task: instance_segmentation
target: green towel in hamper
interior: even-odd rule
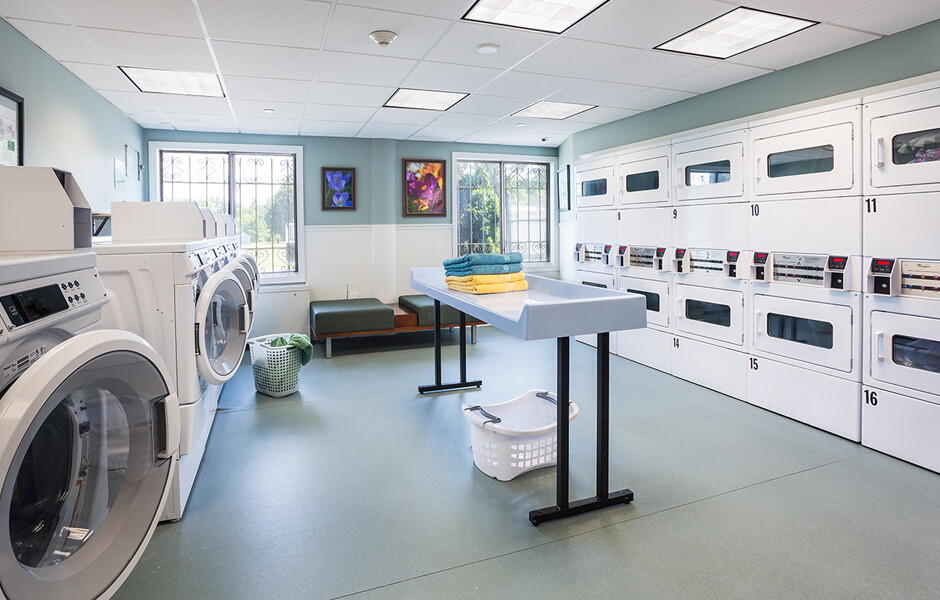
[[[298,348],[301,352],[301,364],[306,365],[312,358],[313,347],[309,337],[305,334],[290,334],[289,340],[283,336],[280,336],[269,342],[269,345],[273,347],[293,346]]]

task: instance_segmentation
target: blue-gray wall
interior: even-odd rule
[[[55,60],[26,38],[4,20],[0,19],[0,86],[24,98],[24,161],[27,166],[51,166],[73,172],[91,206],[104,210],[115,200],[140,200],[142,185],[133,178],[128,178],[122,190],[114,190],[114,158],[124,160],[126,144],[138,151],[142,149],[142,129],[134,122]]]
[[[232,134],[172,131],[146,129],[144,133],[145,145],[150,141],[188,142],[303,146],[304,156],[304,203],[305,221],[307,225],[334,225],[450,222],[452,214],[453,167],[451,160],[451,152],[499,154],[518,154],[557,157],[556,148],[405,141],[380,139],[339,138],[300,136]],[[402,159],[430,159],[447,161],[446,187],[447,217],[418,217],[406,218],[402,216]],[[322,211],[321,167],[356,167],[356,211]],[[144,162],[149,166],[149,158]]]
[[[582,154],[646,140],[798,104],[934,72],[940,70],[940,20],[938,20],[842,51],[685,100],[574,134],[559,149],[559,164],[571,164]]]

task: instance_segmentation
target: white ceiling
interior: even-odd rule
[[[474,0],[0,0],[0,15],[129,116],[146,128],[361,137],[557,146],[573,133],[687,98],[841,50],[940,18],[940,0],[612,0],[560,36],[459,20]],[[651,48],[730,10],[737,4],[817,20],[822,24],[723,61],[659,52]],[[227,93],[224,99],[140,93],[116,67],[120,66],[217,72]],[[398,86],[471,93],[447,113],[381,107]],[[593,104],[599,107],[562,121],[510,117],[511,113],[543,99]],[[393,29],[400,37],[386,49],[374,44],[367,35],[375,29]],[[473,49],[484,42],[501,46],[497,53],[483,56]]]

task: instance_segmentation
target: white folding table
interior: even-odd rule
[[[411,288],[435,299],[435,384],[418,387],[420,393],[433,393],[482,386],[482,380],[468,381],[466,375],[466,354],[465,315],[470,315],[517,337],[527,340],[557,338],[557,441],[556,502],[554,506],[529,511],[529,519],[534,525],[618,504],[632,502],[634,495],[630,489],[609,492],[609,332],[646,327],[646,299],[640,295],[598,288],[526,274],[528,291],[477,295],[447,289],[443,268],[417,268],[411,270]],[[569,502],[569,362],[570,336],[597,333],[597,429],[596,496]],[[442,301],[460,311],[460,382],[442,383],[440,305]]]

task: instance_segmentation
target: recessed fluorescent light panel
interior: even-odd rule
[[[132,82],[141,92],[216,97],[225,97],[221,84],[217,75],[213,73],[205,73],[126,67],[118,67]]]
[[[739,7],[682,35],[656,47],[657,49],[721,59],[725,59],[817,24],[817,22],[747,8]]]
[[[467,93],[447,92],[399,88],[383,106],[388,107],[417,109],[439,111],[446,111],[468,95]]]
[[[541,101],[512,114],[513,117],[528,117],[560,120],[565,119],[596,107],[595,105],[590,105],[545,101]]]
[[[607,2],[609,0],[478,0],[464,16],[463,20],[482,22],[550,33],[561,33]]]

